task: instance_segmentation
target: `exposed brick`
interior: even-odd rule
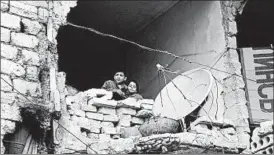
[[[46,1],[21,1],[22,3],[27,4],[32,6],[41,7],[48,8],[48,2]]]
[[[140,103],[138,102],[135,101],[137,100],[133,99],[128,98],[128,99],[121,101],[118,102],[117,107],[129,108],[136,109],[140,109]]]
[[[132,117],[131,122],[131,124],[138,125],[142,125],[144,123],[144,119],[136,117]]]
[[[129,127],[130,127],[131,117],[131,115],[121,115],[119,118],[118,126]]]
[[[99,134],[101,131],[101,127],[97,128],[99,127],[94,126],[93,127],[89,127],[88,129],[90,132],[91,133]]]
[[[104,107],[115,108],[117,104],[117,101],[111,100],[106,100],[98,98],[94,98],[94,99],[89,100],[94,103],[91,104],[97,107]]]
[[[15,121],[21,121],[21,117],[19,109],[19,107],[15,106],[11,106],[7,104],[1,104],[1,119],[5,119]]]
[[[20,30],[20,17],[6,13],[1,13],[1,26],[6,27],[11,29]]]
[[[86,117],[92,119],[102,121],[103,119],[103,114],[90,112],[86,112]]]
[[[228,25],[228,29],[229,33],[231,33],[233,35],[237,34],[237,25],[235,21],[229,21],[227,27]]]
[[[9,8],[8,3],[7,1],[1,1],[1,10],[2,12],[6,12]]]
[[[235,48],[233,49],[237,48],[237,46],[236,37],[234,36],[230,36],[232,37],[227,37],[228,41],[227,43],[227,47],[231,48]]]
[[[153,110],[151,109],[153,109],[153,105],[149,104],[143,104],[145,103],[141,104],[141,109]]]
[[[10,104],[11,105],[15,102],[17,94],[15,93],[5,92],[1,91],[1,104]],[[1,80],[1,86],[3,84]]]
[[[11,34],[10,30],[9,30],[5,28],[1,27],[1,42],[10,42]]]
[[[16,33],[12,32],[11,35],[11,40],[12,44],[24,47],[30,48],[34,48],[38,45],[39,41],[37,38],[37,37],[30,35],[29,35],[22,33]]]
[[[28,66],[26,70],[26,78],[31,80],[38,81],[38,76],[39,72],[38,71],[38,67],[30,66]]]
[[[28,5],[21,2],[15,1],[10,1],[10,12],[21,16],[33,19],[37,19],[38,17],[37,12],[37,8],[34,6]]]
[[[81,110],[74,110],[74,114],[77,116],[81,117],[85,117],[85,112]]]
[[[111,122],[102,122],[101,125],[101,127],[114,127],[114,124]]]
[[[102,141],[106,141],[111,139],[110,135],[108,134],[99,134],[99,140]]]
[[[16,47],[8,45],[1,43],[1,56],[6,58],[9,59],[16,59],[18,53],[18,49]]]
[[[113,127],[102,127],[101,129],[101,133],[108,134],[117,134],[117,129]]]
[[[48,10],[47,10],[43,8],[39,8],[38,11],[38,18],[44,22],[47,22],[48,16],[49,18],[49,14]]]
[[[112,108],[102,107],[101,106],[98,110],[98,113],[110,115],[116,115],[116,110]]]
[[[28,19],[23,18],[22,21],[22,23],[24,27],[25,32],[35,35],[39,34],[38,33],[42,28],[43,27],[39,24],[40,23],[36,21],[32,21]]]
[[[104,117],[103,121],[108,122],[118,122],[119,120],[118,116],[116,115],[106,115],[102,116]]]
[[[1,74],[1,91],[12,91],[12,87],[9,85],[13,85],[12,84],[10,77],[6,75]],[[7,83],[8,81],[8,85]],[[5,80],[2,80],[3,79]]]
[[[30,82],[19,79],[15,79],[13,80],[14,86],[14,88],[18,90],[19,92],[24,94],[28,94],[32,96],[37,96],[41,95],[41,88],[40,83]]]
[[[127,108],[121,108],[117,109],[117,115],[119,116],[125,114],[132,115],[136,115],[136,110],[135,109]]]
[[[148,118],[152,116],[153,116],[153,112],[150,110],[143,109],[143,110],[138,111],[136,115],[137,117],[144,118]]]
[[[18,62],[29,65],[39,66],[40,65],[39,61],[40,62],[39,54],[28,50],[22,50],[22,57],[20,61]]]
[[[94,106],[90,104],[83,104],[82,107],[81,107],[83,111],[90,112],[97,112],[97,108]]]
[[[15,124],[16,126],[15,122],[7,120],[5,120],[1,119],[1,134],[3,135],[9,133],[13,133],[15,130]]]
[[[91,140],[99,140],[99,135],[94,133],[87,133],[87,137]]]
[[[154,100],[152,99],[144,99],[137,101],[141,104],[148,104],[153,105],[154,104]]]
[[[20,65],[8,60],[2,59],[1,60],[1,73],[9,74],[10,75],[23,76],[25,73],[25,69]]]

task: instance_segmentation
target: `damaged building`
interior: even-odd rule
[[[1,2],[1,154],[41,154],[45,153],[66,154],[78,153],[86,154],[149,153],[228,153],[273,154],[273,77],[274,5],[273,1],[253,1],[249,0],[233,1],[78,1],[5,1]],[[193,111],[182,127],[178,120],[152,117],[157,98],[161,91],[180,74],[198,68],[205,69],[210,73],[213,83],[202,104]],[[111,80],[116,70],[124,70],[128,79],[134,79],[140,84],[140,93],[145,99],[123,103],[112,99],[112,94],[100,88],[106,80]],[[158,73],[165,70],[170,77],[166,80]],[[157,64],[161,64],[162,69],[156,68]]]

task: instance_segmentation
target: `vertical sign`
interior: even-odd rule
[[[249,107],[251,118],[251,123],[256,124],[265,121],[273,120],[273,98],[274,68],[273,64],[274,56],[273,49],[262,49],[242,48],[241,51],[241,58],[243,70],[244,78],[246,86],[246,96],[249,103]]]

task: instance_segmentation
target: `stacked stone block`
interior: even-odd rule
[[[120,101],[110,100],[112,96],[106,98],[100,94],[108,92],[101,89],[91,89],[84,92],[80,92],[73,96],[67,96],[66,101],[68,112],[70,115],[70,120],[77,124],[77,128],[81,131],[81,135],[85,137],[90,140],[97,141],[116,139],[120,138],[121,130],[122,128],[138,127],[145,122],[146,115],[136,115],[141,111],[147,111],[152,113],[152,106],[155,101],[146,99],[138,101],[132,100],[124,101]]]
[[[5,149],[3,145],[3,139],[5,134],[12,133],[14,132],[16,122],[21,122],[21,117],[19,111],[19,107],[29,103],[28,98],[37,103],[37,100],[42,100],[42,93],[41,84],[38,77],[41,66],[41,60],[38,49],[41,45],[39,41],[42,37],[46,38],[46,26],[48,11],[48,1],[38,1],[40,2],[32,1],[1,1],[1,154],[4,153]],[[47,45],[43,48],[41,48],[42,51],[46,51]],[[37,10],[43,10],[43,15],[42,12]],[[20,92],[19,94],[16,90]]]

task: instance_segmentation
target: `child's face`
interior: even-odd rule
[[[131,93],[136,93],[137,91],[137,86],[135,82],[130,82],[128,86],[128,91]]]
[[[126,81],[126,78],[123,72],[118,72],[114,75],[114,79],[117,84],[124,83],[122,82]]]

